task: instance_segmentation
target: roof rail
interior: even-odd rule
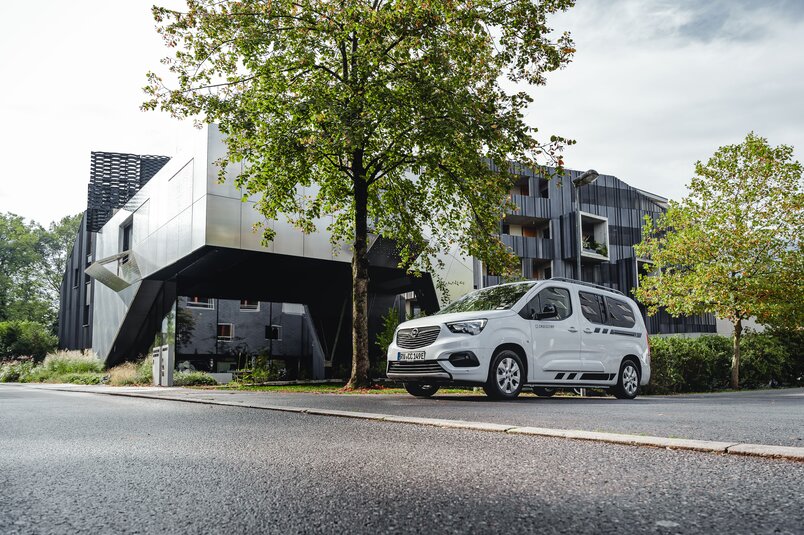
[[[597,284],[578,280],[569,278],[559,277],[553,277],[549,280],[564,282],[572,283],[586,286],[615,293],[625,296],[623,292],[612,288]]]

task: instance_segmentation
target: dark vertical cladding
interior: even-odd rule
[[[111,216],[114,209],[120,208],[168,162],[170,158],[164,156],[142,155],[102,152],[91,152],[91,161],[90,179],[88,190],[87,219],[90,232],[98,232]]]
[[[92,302],[94,286],[92,280],[83,272],[94,259],[94,245],[95,234],[89,231],[87,227],[87,214],[85,213],[73,245],[72,251],[67,261],[60,292],[60,304],[58,330],[59,346],[63,349],[86,349],[92,346]]]
[[[541,174],[523,166],[513,165],[510,171],[519,178],[512,185],[511,198],[518,208],[507,215],[501,226],[502,239],[522,260],[522,276],[529,278],[548,278],[555,276],[576,278],[574,265],[578,252],[576,215],[573,203],[573,181],[582,172],[567,170],[564,176],[551,176],[554,170],[546,167]],[[643,262],[636,258],[633,246],[641,241],[641,230],[645,217],[656,218],[664,212],[667,200],[634,188],[611,175],[601,175],[594,183],[580,188],[580,208],[584,218],[581,235],[585,240],[586,246],[582,255],[582,279],[611,287],[631,295],[637,285],[638,271]],[[709,315],[674,318],[661,310],[657,315],[645,318],[650,333],[715,333],[715,318]],[[483,273],[484,286],[502,282],[493,274]]]
[[[94,249],[95,235],[110,218],[114,210],[120,208],[169,161],[170,157],[102,152],[92,152],[87,207],[66,266],[61,287],[58,334],[60,347],[64,349],[87,349],[92,347],[92,328],[94,281],[85,273],[85,269],[95,260]]]

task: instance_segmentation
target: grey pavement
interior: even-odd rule
[[[747,457],[713,455],[538,437],[403,425],[354,419],[49,390],[21,387],[2,387],[0,399],[0,533],[432,533],[804,533],[804,464]]]
[[[565,397],[543,398],[525,396],[513,401],[490,401],[484,394],[438,395],[431,399],[420,399],[407,395],[361,395],[223,391],[174,388],[138,388],[92,387],[92,389],[121,393],[129,391],[156,395],[269,406],[304,407],[483,422],[520,426],[545,427],[559,429],[595,431],[676,438],[804,447],[804,388],[670,396],[643,396],[633,400],[618,400],[612,397]]]

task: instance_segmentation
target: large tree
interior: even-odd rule
[[[637,254],[652,261],[653,274],[641,274],[636,295],[654,311],[661,306],[674,315],[710,313],[731,322],[734,328],[731,387],[739,388],[740,342],[744,320],[753,316],[763,323],[800,328],[804,325],[804,256],[801,248],[804,225],[804,193],[802,189],[802,165],[793,159],[793,147],[782,145],[772,148],[765,139],[750,132],[742,143],[720,147],[706,164],[697,161],[688,196],[680,202],[671,202],[667,211],[656,222],[648,218],[643,229],[643,241],[635,247]]]
[[[67,216],[56,222],[52,222],[47,229],[38,224],[11,213],[0,214],[0,320],[34,321],[55,329],[61,281],[64,273],[67,255],[70,253],[82,215]]]
[[[434,252],[459,245],[465,252],[485,260],[491,270],[502,271],[513,262],[495,232],[506,207],[505,197],[510,189],[509,161],[534,164],[540,155],[561,168],[559,152],[565,140],[554,136],[540,145],[533,129],[523,122],[523,111],[532,99],[523,92],[506,92],[500,80],[536,85],[545,83],[545,74],[566,65],[574,51],[568,34],[553,35],[546,16],[570,7],[574,0],[246,0],[240,1],[188,0],[186,12],[154,7],[158,31],[175,53],[163,60],[172,74],[168,82],[153,72],[148,77],[146,109],[163,109],[177,116],[218,123],[226,138],[228,153],[221,161],[221,178],[228,163],[247,161],[237,183],[250,193],[263,195],[257,206],[268,220],[283,215],[304,231],[314,231],[317,218],[333,214],[332,240],[352,242],[353,362],[350,386],[362,386],[368,382],[367,296],[368,286],[367,244],[369,231],[396,240],[405,269],[433,270]],[[318,185],[315,195],[301,197],[298,186]],[[274,237],[270,229],[264,229],[265,240]]]

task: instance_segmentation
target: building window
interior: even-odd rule
[[[240,311],[259,311],[260,309],[259,301],[249,300],[240,300]]]
[[[282,325],[266,325],[265,330],[265,338],[269,340],[282,341]]]
[[[79,272],[78,268],[74,268],[73,273],[73,288],[78,288],[79,284]]]
[[[230,323],[217,323],[217,340],[223,342],[228,342],[233,340],[234,336],[234,325]]]
[[[90,307],[89,305],[85,305],[83,311],[83,326],[85,327],[89,325]]]
[[[209,298],[201,297],[188,297],[186,304],[187,308],[206,309],[214,309],[214,300]]]
[[[132,243],[132,232],[133,226],[131,220],[121,226],[121,231],[122,235],[121,240],[121,252],[130,250]]]

